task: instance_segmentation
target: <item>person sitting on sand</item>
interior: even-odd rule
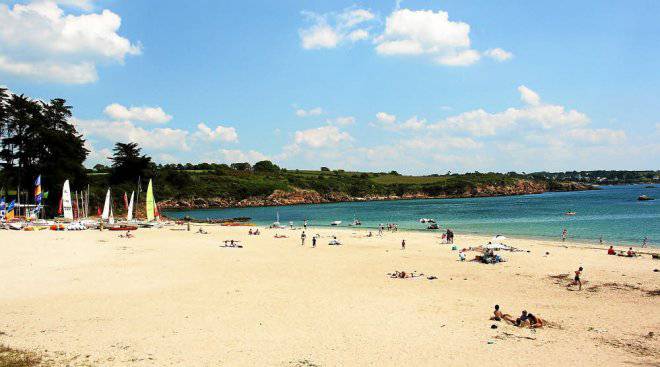
[[[633,257],[636,256],[635,250],[634,252],[631,246],[627,252],[627,256],[629,257]]]
[[[370,230],[366,237],[373,237],[373,235],[371,231]]]
[[[253,235],[253,232],[251,228],[250,227],[248,234],[249,235]]]
[[[495,305],[494,316],[490,318],[490,320],[499,321],[504,320],[511,323],[511,324],[515,324],[515,322],[509,314],[505,314],[500,310],[500,306],[499,305]]]
[[[260,233],[259,229],[256,229],[253,234],[254,235],[260,235]]]
[[[460,251],[462,252],[459,252],[459,260],[463,262],[464,261],[466,260],[466,253],[464,251]]]
[[[616,255],[616,251],[613,248],[613,246],[609,246],[611,247],[609,248],[607,254],[610,255]]]

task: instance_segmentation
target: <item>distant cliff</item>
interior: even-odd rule
[[[398,195],[373,195],[352,196],[343,192],[333,192],[322,194],[314,190],[295,188],[289,191],[275,190],[270,195],[260,196],[253,196],[239,200],[231,198],[214,197],[210,198],[170,199],[159,202],[159,207],[165,209],[190,209],[213,208],[249,207],[313,204],[345,202],[396,200],[439,198],[459,198],[505,196],[536,194],[552,191],[577,191],[594,189],[594,186],[572,182],[550,183],[543,181],[521,179],[511,183],[501,184],[481,184],[470,187],[461,192],[451,192],[431,194],[423,192],[411,192]]]

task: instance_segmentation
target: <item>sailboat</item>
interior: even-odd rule
[[[70,185],[69,180],[66,180],[63,185],[62,198],[62,205],[64,218],[70,220],[74,220],[73,212],[72,201],[70,189]]]
[[[105,200],[103,211],[101,217],[102,220],[108,220],[110,215],[110,189],[108,189]]]
[[[150,222],[154,221],[155,217],[155,201],[153,193],[153,189],[152,180],[150,179],[147,190],[146,205],[146,211],[147,221]]]
[[[133,219],[133,214],[134,196],[134,191],[133,191],[130,197],[130,199],[127,212],[127,221],[132,221]]]
[[[276,214],[276,221],[271,224],[270,228],[276,228],[278,229],[285,228],[281,225],[280,220],[279,211],[277,211]]]

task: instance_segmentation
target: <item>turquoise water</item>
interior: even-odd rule
[[[342,220],[342,228],[352,222],[355,216],[361,220],[364,228],[375,228],[381,223],[397,223],[400,229],[415,230],[425,230],[426,225],[419,223],[419,218],[434,218],[442,228],[451,228],[456,233],[500,234],[523,237],[560,238],[563,227],[567,229],[569,241],[596,242],[601,235],[606,243],[640,245],[644,237],[648,237],[650,245],[660,246],[660,184],[651,189],[644,185],[628,185],[624,186],[603,186],[602,190],[575,192],[557,192],[532,195],[501,197],[457,199],[434,199],[341,203],[271,207],[168,211],[167,215],[177,218],[188,216],[201,219],[212,218],[251,217],[255,224],[266,225],[275,221],[277,211],[280,216],[280,222],[286,226],[291,221],[300,226],[306,218],[310,226],[329,226],[332,221]],[[636,199],[643,193],[659,200],[641,202]],[[574,216],[563,215],[569,210],[578,214]]]

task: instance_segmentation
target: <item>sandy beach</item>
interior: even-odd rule
[[[365,238],[365,230],[310,228],[305,246],[301,246],[300,230],[262,230],[261,236],[248,236],[246,227],[203,226],[208,235],[185,231],[184,226],[136,230],[134,239],[119,238],[117,232],[2,231],[0,266],[0,344],[40,354],[49,365],[96,366],[358,366],[591,365],[660,365],[660,272],[660,262],[647,255],[635,259],[606,255],[605,248],[531,239],[510,239],[507,243],[525,251],[500,253],[508,262],[492,265],[458,261],[458,252],[439,242],[439,233],[400,232]],[[495,304],[516,318],[524,308],[550,323],[537,331],[489,320]],[[456,234],[455,244],[460,248],[485,244],[489,238]],[[579,265],[584,267],[582,291],[566,287]],[[386,274],[396,270],[425,274],[411,279],[392,279]],[[240,240],[244,248],[219,247],[227,239]],[[332,234],[337,236],[343,246],[327,246]],[[321,234],[317,247],[311,249],[311,234]],[[274,233],[285,234],[288,238],[274,239]],[[406,239],[407,249],[401,250],[401,240]],[[468,261],[477,253],[468,252]]]

